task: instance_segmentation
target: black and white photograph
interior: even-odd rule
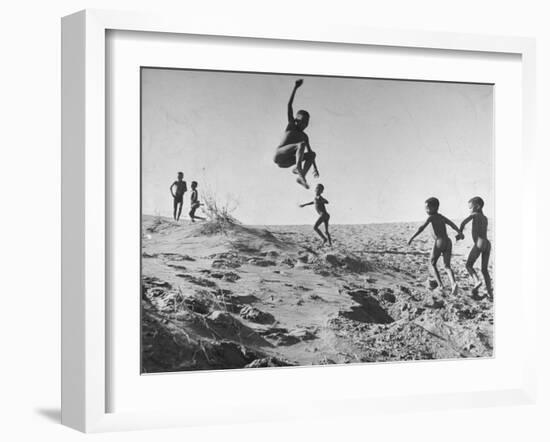
[[[213,71],[141,67],[141,368],[142,374],[205,370],[484,358],[493,357],[495,284],[494,279],[494,92],[492,84],[464,83],[246,72]]]

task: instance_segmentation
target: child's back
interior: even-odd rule
[[[436,213],[429,216],[428,220],[432,226],[433,230],[433,235],[434,239],[444,239],[448,238],[447,232],[446,228],[447,220],[444,216],[439,213]]]
[[[488,266],[491,249],[491,244],[487,237],[488,223],[488,218],[483,214],[484,200],[480,197],[474,197],[468,201],[469,208],[471,213],[460,225],[460,231],[456,239],[464,239],[462,232],[468,222],[472,221],[472,237],[474,244],[469,254],[466,264],[466,269],[474,281],[474,286],[472,290],[472,295],[476,296],[481,285],[481,281],[478,276],[473,266],[481,254],[481,268],[487,291],[489,297],[491,300],[493,295],[491,279],[488,270]]]
[[[450,265],[452,252],[452,242],[447,234],[446,225],[448,225],[460,234],[459,228],[450,220],[438,212],[439,206],[439,200],[433,196],[425,201],[425,209],[428,214],[428,218],[423,225],[419,227],[416,233],[408,241],[409,245],[430,223],[433,229],[433,236],[435,240],[430,259],[430,264],[439,287],[443,287],[439,272],[437,268],[437,262],[440,256],[443,255],[444,265],[447,273],[452,284],[452,290],[451,292],[454,296],[459,288]]]
[[[485,240],[487,239],[488,221],[487,217],[482,213],[474,213],[472,220],[472,238],[475,244],[480,239]]]

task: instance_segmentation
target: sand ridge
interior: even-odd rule
[[[309,365],[493,356],[493,304],[489,300],[472,300],[464,263],[471,244],[467,241],[457,242],[453,252],[453,266],[461,288],[456,296],[451,296],[449,285],[445,291],[431,290],[427,287],[429,253],[433,240],[425,233],[410,247],[405,242],[418,225],[404,223],[332,226],[333,247],[323,247],[310,226],[247,226],[231,223],[220,228],[209,223],[174,222],[160,217],[144,216],[142,226],[142,372],[151,372],[298,365]]]

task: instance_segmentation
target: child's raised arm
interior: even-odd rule
[[[415,238],[422,233],[425,228],[430,224],[431,220],[431,215],[425,222],[424,224],[420,226],[415,234],[409,239],[408,244],[410,245]]]
[[[312,201],[307,203],[301,204],[298,206],[301,208],[305,207],[307,206],[312,205],[315,203]]]
[[[294,121],[294,115],[292,106],[296,91],[296,90],[302,85],[303,81],[301,79],[296,81],[289,100],[288,105],[288,122],[291,123]]]

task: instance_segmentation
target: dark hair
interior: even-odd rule
[[[195,187],[199,184],[195,181],[192,181],[191,186],[193,187]]]
[[[296,113],[299,114],[301,114],[309,120],[310,119],[310,115],[308,111],[304,110],[300,110]]]
[[[434,197],[430,197],[424,202],[429,206],[427,207],[433,208],[437,210],[439,207],[440,203],[438,199]]]
[[[184,173],[180,171],[179,173],[178,171],[178,175],[182,175],[183,177]]]
[[[323,184],[320,183],[316,185],[318,186],[316,187],[320,188],[321,192],[324,191],[325,188]]]
[[[475,206],[478,206],[480,210],[481,209],[484,207],[484,202],[482,198],[478,196],[474,196],[476,197],[471,198],[468,202]]]

